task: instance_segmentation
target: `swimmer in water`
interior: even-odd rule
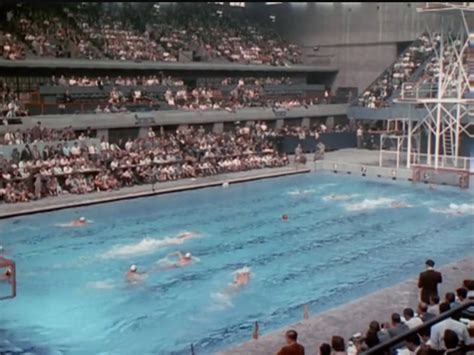
[[[199,259],[193,257],[193,255],[189,252],[188,252],[184,254],[179,251],[177,252],[171,253],[167,255],[165,259],[160,260],[159,263],[160,265],[155,269],[153,270],[158,271],[162,271],[174,268],[182,267],[190,265],[194,260],[194,259],[199,260]],[[175,256],[179,257],[178,258],[178,259],[175,263],[167,259]]]
[[[248,268],[244,268],[240,270],[239,270],[235,273],[233,283],[232,281],[232,286],[239,287],[240,287],[247,284],[250,280],[250,269]]]
[[[0,276],[0,281],[6,281],[11,284],[12,282],[12,277],[13,277],[11,268],[7,268],[7,270],[1,275]]]
[[[145,273],[143,272],[138,272],[138,269],[136,265],[131,265],[129,270],[126,275],[126,277],[127,281],[131,283],[135,283],[143,281],[145,277]]]
[[[82,226],[87,224],[88,222],[85,217],[80,217],[79,219],[75,220],[74,219],[71,223],[71,226],[78,227]]]
[[[1,245],[0,246],[0,254],[5,252],[5,248]]]
[[[168,257],[175,256],[176,256],[179,258],[177,262],[173,264],[177,267],[180,267],[189,265],[192,261],[193,260],[192,255],[190,252],[183,254],[182,253],[178,251],[179,252],[172,253],[168,255]]]
[[[396,202],[392,202],[390,205],[391,208],[407,208],[410,206],[402,202],[394,201]]]
[[[194,237],[194,233],[190,232],[184,232],[180,234],[176,237],[179,239],[185,240],[190,239],[193,237]]]

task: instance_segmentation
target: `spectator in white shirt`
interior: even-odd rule
[[[73,156],[77,156],[81,155],[81,151],[80,146],[79,148],[77,141],[75,144],[74,142],[74,146],[71,149],[71,153]]]
[[[412,329],[424,323],[423,322],[418,316],[415,316],[413,309],[409,308],[405,308],[403,312],[403,313],[405,320],[405,324],[411,329]]]
[[[466,325],[460,322],[455,320],[450,317],[434,325],[431,330],[430,343],[430,347],[435,350],[442,350],[446,348],[444,341],[444,336],[445,330],[449,329],[455,332],[458,336],[460,340],[466,344],[469,340],[469,334]],[[450,307],[448,303],[442,303],[439,307],[440,314],[441,314],[450,310]]]
[[[150,127],[148,131],[148,138],[155,138],[156,136],[155,132],[154,132],[152,127]]]

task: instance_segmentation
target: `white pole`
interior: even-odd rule
[[[436,123],[435,146],[435,169],[437,169],[439,165],[439,148],[440,142],[441,116],[442,112],[441,105],[443,83],[442,81],[444,77],[444,68],[443,64],[444,52],[444,43],[445,39],[444,26],[444,17],[441,17],[441,38],[439,58],[439,66],[438,89],[438,95]]]
[[[409,108],[409,115],[407,123],[408,125],[408,134],[407,151],[408,149],[407,156],[407,168],[410,168],[411,164],[411,157],[412,141],[411,143],[412,137],[412,133],[411,114],[411,109],[412,105],[410,105]]]
[[[397,137],[397,161],[396,166],[398,170],[399,168],[400,155],[400,151],[401,147],[400,149],[401,143],[400,145],[401,139],[400,137]]]

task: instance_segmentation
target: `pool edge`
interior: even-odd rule
[[[153,184],[141,185],[151,187],[151,190],[128,193],[124,190],[122,194],[110,197],[102,196],[90,199],[80,200],[79,197],[85,195],[75,195],[79,200],[67,203],[57,203],[49,205],[20,209],[9,212],[0,212],[0,219],[6,219],[20,216],[73,208],[120,201],[153,196],[187,191],[201,189],[211,187],[221,186],[225,183],[231,184],[235,184],[265,179],[287,176],[302,174],[311,172],[310,168],[303,168],[287,167],[286,169],[270,173],[267,172],[255,175],[255,171],[249,171],[248,173],[252,172],[252,174],[240,176],[232,178],[233,174],[222,175],[218,180],[205,182],[188,184],[181,186],[177,186],[154,190]]]

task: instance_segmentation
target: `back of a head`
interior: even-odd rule
[[[401,323],[401,318],[400,314],[396,313],[394,313],[391,315],[391,319],[392,323],[397,324]]]
[[[319,355],[330,355],[331,353],[331,346],[327,343],[322,343],[319,349]]]
[[[433,260],[429,259],[425,262],[425,265],[428,267],[434,267],[435,264]]]
[[[369,330],[374,332],[378,332],[380,330],[380,326],[378,321],[371,321],[370,325],[369,326]]]
[[[430,299],[431,304],[439,304],[440,300],[439,296],[433,295],[432,296],[431,294]]]
[[[403,312],[404,318],[408,320],[414,317],[414,313],[413,309],[409,308],[405,308]]]
[[[286,333],[286,335],[287,339],[292,340],[290,341],[296,342],[297,340],[298,335],[296,331],[294,330],[288,330]]]
[[[439,313],[441,314],[446,312],[450,310],[450,304],[445,302],[444,302],[439,305]]]
[[[334,351],[339,352],[343,352],[345,351],[345,347],[344,340],[342,337],[338,336],[333,336],[331,340],[331,346]]]
[[[459,288],[456,290],[456,294],[460,300],[463,300],[467,298],[467,289],[465,288]]]
[[[421,314],[422,311],[422,313],[426,313],[428,309],[428,305],[426,303],[422,302],[420,302],[418,306],[418,310]]]
[[[445,295],[445,301],[449,303],[451,303],[455,302],[455,294],[452,292],[447,292]]]
[[[421,344],[421,340],[418,334],[417,335],[416,333],[411,335],[406,338],[406,342],[415,345],[415,347],[417,347]]]
[[[457,334],[453,330],[447,329],[446,329],[444,333],[444,339],[445,345],[447,349],[452,349],[456,348],[459,344],[459,338]]]

